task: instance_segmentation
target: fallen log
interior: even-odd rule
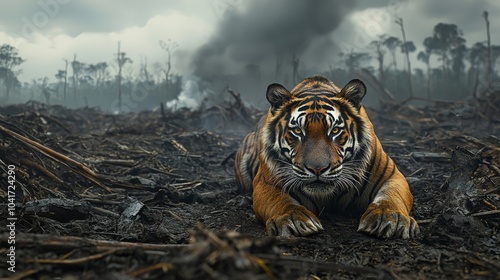
[[[147,250],[164,251],[172,249],[184,248],[191,245],[183,244],[152,244],[146,243],[126,242],[107,240],[102,240],[72,236],[57,236],[45,234],[40,234],[18,233],[16,236],[16,244],[21,248],[27,248],[35,246],[39,248],[59,250],[65,249],[69,250],[80,249],[84,247],[93,248],[98,252],[106,252],[112,249],[138,249]],[[4,233],[0,235],[0,240],[3,244],[7,244],[9,233]]]
[[[33,215],[46,217],[55,220],[62,222],[67,222],[73,220],[83,220],[88,218],[90,212],[92,207],[88,202],[82,201],[76,201],[68,199],[48,198],[44,199],[29,201],[21,208],[24,215]]]

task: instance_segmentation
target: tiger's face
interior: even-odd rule
[[[355,147],[354,138],[347,128],[349,124],[342,117],[339,110],[333,103],[325,101],[307,101],[306,104],[301,104],[291,112],[289,121],[286,128],[286,132],[281,139],[283,150],[293,166],[293,174],[298,178],[305,183],[327,183],[336,178],[342,173],[342,165],[345,159],[352,155]],[[317,105],[317,109],[313,108]]]
[[[284,97],[275,109],[271,108],[268,123],[270,127],[266,130],[267,138],[264,147],[274,151],[275,159],[269,157],[266,163],[274,170],[275,178],[283,187],[283,191],[290,193],[298,191],[312,197],[327,197],[355,187],[361,179],[362,171],[367,163],[368,157],[366,152],[369,136],[358,113],[361,104],[353,104],[346,91],[335,92],[331,89],[322,88],[316,92],[293,92]],[[352,91],[359,91],[363,88],[351,88]],[[287,94],[282,88],[280,93]]]

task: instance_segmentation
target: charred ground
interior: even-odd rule
[[[5,260],[0,263],[0,275],[17,279],[52,279],[56,277],[87,279],[236,279],[355,279],[390,278],[457,279],[461,278],[498,279],[500,275],[500,138],[500,92],[481,99],[416,107],[400,103],[384,103],[383,110],[369,110],[369,115],[385,149],[408,179],[415,199],[413,214],[421,226],[421,236],[413,240],[381,240],[356,232],[358,218],[329,215],[321,216],[325,231],[307,238],[278,239],[265,236],[264,227],[252,213],[250,195],[239,192],[235,184],[232,163],[233,155],[244,137],[262,113],[243,106],[239,101],[199,110],[170,112],[161,110],[113,116],[90,108],[74,110],[34,103],[0,108],[0,164],[2,185],[6,186],[8,166],[14,164],[16,175],[16,273],[9,272]],[[7,217],[7,191],[1,188],[1,217]],[[6,244],[9,232],[1,234],[2,244]],[[2,245],[1,255],[5,257],[8,250]],[[2,218],[0,227],[6,228],[7,220]]]

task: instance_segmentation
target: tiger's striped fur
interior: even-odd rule
[[[418,225],[409,214],[414,202],[407,182],[390,157],[385,153],[361,102],[366,92],[366,86],[359,80],[353,80],[341,89],[324,77],[314,76],[301,82],[290,92],[281,85],[273,84],[268,87],[267,98],[271,105],[268,113],[260,121],[255,131],[246,136],[235,158],[235,171],[237,183],[245,189],[253,191],[253,209],[257,217],[265,223],[268,234],[284,236],[295,235],[300,236],[314,233],[323,229],[317,215],[325,210],[333,209],[362,214],[358,230],[383,238],[399,237],[408,238],[415,236],[419,231]]]

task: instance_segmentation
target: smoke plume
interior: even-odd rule
[[[333,56],[337,54],[337,47],[329,38],[329,34],[336,29],[343,19],[353,9],[354,1],[332,0],[291,1],[287,0],[251,0],[245,8],[234,10],[225,14],[212,38],[195,53],[192,62],[193,75],[215,83],[219,82],[227,84],[243,93],[247,96],[247,100],[252,98],[248,93],[259,89],[257,95],[264,96],[262,87],[272,82],[279,82],[291,85],[292,60],[298,59],[302,68],[311,67],[326,60],[333,61]]]

